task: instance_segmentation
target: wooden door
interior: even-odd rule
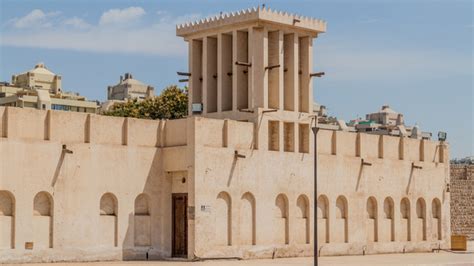
[[[173,226],[172,230],[173,234],[172,239],[172,257],[187,257],[187,194],[183,193],[176,193],[172,195]]]

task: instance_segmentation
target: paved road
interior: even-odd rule
[[[370,255],[366,256],[355,256],[323,257],[320,258],[320,266],[339,265],[351,265],[355,266],[377,265],[388,265],[392,266],[401,265],[446,265],[469,266],[474,266],[474,254],[457,254],[445,252],[439,253],[421,253],[399,254]],[[16,266],[20,265],[31,266],[37,265],[40,266],[74,266],[99,265],[112,266],[116,265],[139,266],[284,266],[313,266],[313,258],[291,258],[289,259],[261,260],[244,260],[246,261],[227,260],[194,262],[176,261],[132,262],[101,262],[79,263],[54,263],[32,264],[13,264]]]

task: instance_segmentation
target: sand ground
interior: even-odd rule
[[[377,255],[355,256],[323,257],[319,258],[319,266],[338,265],[422,265],[461,265],[463,266],[474,265],[474,253],[465,253],[461,254],[441,251],[440,253],[421,253],[399,254],[389,254]],[[145,261],[125,262],[121,261],[111,262],[64,263],[51,263],[29,264],[13,264],[17,266],[22,265],[32,266],[36,265],[40,266],[71,266],[102,265],[109,266],[120,265],[155,266],[232,266],[272,266],[276,265],[281,266],[309,266],[313,265],[313,257],[295,258],[267,260],[247,260],[243,261],[231,260],[220,260],[192,262],[176,260],[170,261]]]

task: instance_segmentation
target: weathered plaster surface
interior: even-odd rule
[[[313,150],[311,145],[308,153],[298,152],[270,151],[261,147],[254,148],[256,137],[260,136],[259,143],[269,143],[264,135],[256,134],[253,123],[203,118],[193,118],[171,121],[151,121],[19,108],[0,108],[2,135],[0,139],[0,178],[2,214],[0,218],[2,228],[0,257],[3,262],[85,260],[145,259],[147,251],[151,259],[171,256],[171,193],[188,193],[190,206],[195,206],[195,218],[188,221],[188,257],[239,257],[248,258],[302,256],[312,255],[313,205]],[[426,251],[439,246],[446,248],[450,234],[449,195],[444,189],[448,176],[448,164],[439,160],[435,147],[438,142],[426,141],[423,145],[425,160],[420,161],[420,140],[404,139],[404,149],[400,149],[400,138],[384,136],[381,142],[379,136],[341,132],[319,131],[319,211],[322,217],[318,221],[320,235],[327,234],[327,238],[320,238],[321,255],[399,252]],[[406,241],[400,207],[403,197],[409,200],[410,241]],[[109,209],[101,207],[101,199],[108,192],[116,199]],[[440,200],[441,227],[439,232],[432,205]],[[44,211],[45,198],[40,202],[33,200],[40,191],[48,196],[50,212]],[[393,230],[384,203],[388,197],[392,203]],[[369,196],[375,199],[374,210],[366,210]],[[280,113],[271,113],[260,119],[264,124]],[[135,201],[146,194],[148,210],[143,212],[143,201]],[[32,250],[25,250],[25,242],[34,242]],[[373,240],[373,223],[377,228],[377,241]],[[425,203],[417,210],[417,199],[422,199]],[[134,235],[149,236],[149,240],[137,239]],[[362,167],[361,158],[373,165]],[[74,153],[63,153],[62,144]],[[423,240],[423,220],[425,225],[426,240]],[[236,158],[235,150],[246,158]],[[424,168],[413,170],[412,163]],[[373,213],[375,219],[368,219],[369,212]]]

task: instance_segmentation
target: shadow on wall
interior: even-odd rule
[[[43,191],[36,194],[34,198],[33,211],[33,229],[35,233],[33,243],[35,243],[35,246],[39,248],[53,248],[53,234],[54,230],[53,225],[54,202],[52,196],[47,192]]]
[[[165,228],[166,225],[171,224],[171,208],[166,206],[171,206],[171,185],[166,179],[167,177],[163,171],[162,166],[162,162],[161,149],[157,148],[154,154],[152,163],[150,167],[146,181],[141,192],[131,196],[130,198],[133,202],[122,203],[129,206],[133,204],[133,211],[128,212],[128,217],[125,221],[127,222],[126,229],[122,245],[122,260],[149,260],[158,259],[171,256],[171,250],[167,243],[171,243],[171,234],[166,232],[170,232],[172,228]],[[129,178],[133,179],[133,175]]]
[[[60,156],[58,163],[55,170],[53,178],[51,183],[51,187],[54,187],[58,179],[65,157],[66,153],[67,152],[63,149]]]
[[[415,168],[411,167],[409,176],[409,180],[406,188],[406,194],[409,194],[410,187],[412,182],[414,169]]]
[[[234,157],[231,168],[229,172],[228,180],[227,183],[227,187],[230,187],[232,179],[234,175],[235,170],[237,163],[237,156],[234,156]]]
[[[14,195],[7,191],[0,191],[0,226],[2,234],[0,236],[0,249],[9,249],[7,248],[15,249],[15,240],[14,242],[15,237],[14,233],[15,231],[15,208],[16,204]]]

